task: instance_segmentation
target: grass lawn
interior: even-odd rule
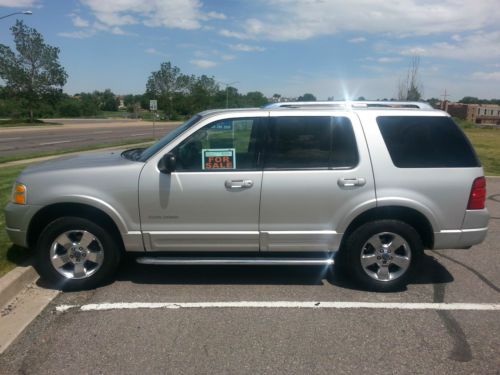
[[[0,216],[0,277],[24,261],[28,259],[30,254],[28,250],[12,245],[5,230],[5,218],[2,211]],[[25,166],[20,167],[0,168],[0,207],[3,212],[3,208],[4,208],[10,199],[12,186],[15,180],[21,171]]]
[[[465,128],[464,130],[472,143],[482,163],[486,175],[494,176],[500,176],[500,129],[469,128]]]

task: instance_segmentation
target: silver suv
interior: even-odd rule
[[[424,249],[467,248],[485,240],[489,217],[485,206],[486,188],[481,165],[470,143],[449,115],[422,103],[370,102],[276,103],[260,109],[212,110],[199,113],[149,148],[66,157],[29,167],[20,175],[13,189],[13,198],[5,210],[8,234],[15,244],[36,249],[36,269],[44,277],[68,289],[93,288],[113,274],[124,252],[140,253],[136,261],[143,264],[314,265],[340,263],[366,288],[384,291],[403,287],[414,272]]]

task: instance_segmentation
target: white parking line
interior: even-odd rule
[[[137,136],[146,135],[149,133],[140,133],[136,134],[132,134],[131,136]]]
[[[77,309],[81,311],[127,310],[134,309],[170,309],[193,308],[291,308],[330,309],[385,309],[408,310],[455,310],[478,311],[500,311],[500,304],[478,303],[390,303],[368,302],[332,302],[310,301],[303,302],[295,301],[231,301],[229,302],[213,302],[147,303],[142,302],[124,303],[106,303],[79,305],[61,305],[56,307],[56,311],[63,312],[73,309]]]
[[[97,131],[99,132],[94,132],[90,134],[96,135],[94,134],[104,134],[113,133],[113,131]]]
[[[72,141],[68,140],[64,140],[62,141],[55,141],[51,142],[39,143],[40,146],[47,145],[59,144],[64,143],[68,143]]]

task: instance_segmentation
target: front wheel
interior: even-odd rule
[[[406,285],[414,272],[423,249],[422,241],[417,231],[411,226],[401,221],[395,220],[381,220],[366,223],[355,230],[349,237],[346,243],[346,249],[348,253],[349,266],[353,274],[360,283],[369,290],[388,291],[399,290]]]
[[[55,283],[59,288],[71,290],[94,288],[102,283],[113,274],[119,263],[120,257],[120,250],[116,241],[110,233],[100,226],[84,218],[72,217],[62,217],[50,223],[43,231],[38,241],[37,246],[35,267],[43,278]]]

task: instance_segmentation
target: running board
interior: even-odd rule
[[[205,258],[175,257],[140,257],[136,259],[137,263],[152,265],[258,265],[275,266],[280,265],[284,266],[303,265],[334,265],[334,260],[329,258],[266,258],[262,257],[250,258],[225,258],[221,257],[215,258],[203,257]]]

